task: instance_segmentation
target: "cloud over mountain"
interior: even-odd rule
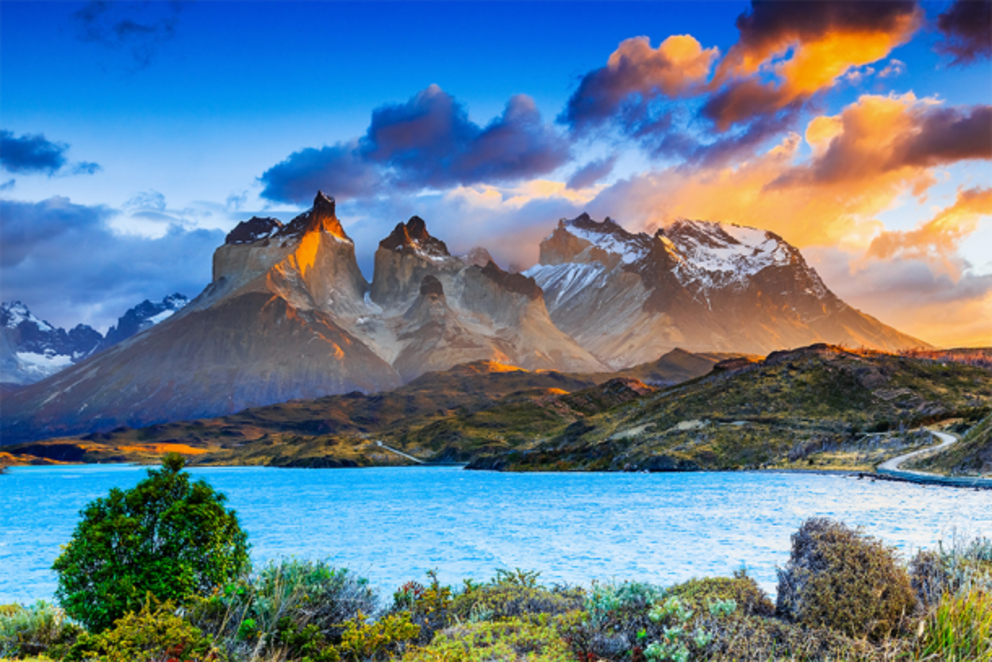
[[[162,237],[154,238],[114,232],[110,223],[120,212],[108,207],[75,204],[65,197],[53,197],[39,202],[0,200],[0,271],[5,299],[26,301],[42,317],[60,325],[73,325],[82,321],[102,328],[112,322],[137,300],[156,299],[176,291],[197,292],[210,280],[210,256],[217,245],[223,242],[223,233],[215,230],[189,230],[173,224]]]
[[[483,127],[469,120],[466,107],[436,85],[431,85],[404,103],[380,106],[373,111],[370,125],[362,138],[317,149],[309,148],[296,152],[263,173],[259,179],[265,185],[261,195],[269,200],[298,203],[305,201],[315,187],[331,190],[340,198],[370,196],[385,185],[412,191],[428,188],[446,188],[483,182],[494,183],[518,181],[551,172],[571,159],[568,140],[543,122],[532,98],[518,94],[509,100],[502,114]]]

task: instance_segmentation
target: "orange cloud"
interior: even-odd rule
[[[885,231],[873,240],[867,252],[868,256],[886,259],[897,255],[921,258],[939,262],[952,274],[959,276],[960,261],[953,258],[962,238],[975,231],[982,219],[992,216],[992,188],[975,188],[959,190],[954,204],[942,210],[930,220],[909,231]]]
[[[734,124],[802,102],[821,90],[828,89],[853,69],[883,59],[896,47],[907,42],[922,23],[923,13],[913,2],[856,3],[851,2],[818,2],[814,3],[755,3],[749,13],[737,19],[741,36],[718,67],[711,89],[724,88],[707,101],[703,112],[723,131]]]

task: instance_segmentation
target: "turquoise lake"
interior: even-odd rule
[[[786,563],[792,534],[806,517],[827,516],[861,527],[907,554],[957,535],[992,535],[992,492],[866,480],[830,475],[754,472],[653,474],[549,473],[512,474],[466,471],[452,466],[347,470],[244,468],[203,468],[190,471],[227,494],[250,538],[254,563],[290,556],[327,559],[369,578],[387,596],[405,580],[424,580],[425,572],[436,567],[442,580],[459,586],[462,578],[489,579],[497,568],[538,570],[544,582],[589,584],[592,580],[637,579],[666,585],[695,576],[728,575],[743,565],[770,591],[774,590],[776,566]],[[80,508],[115,486],[130,487],[147,474],[142,467],[102,465],[15,468],[0,478],[0,603],[52,599],[57,580],[49,568],[76,525]]]

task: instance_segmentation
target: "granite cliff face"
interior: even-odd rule
[[[163,317],[163,321],[39,383],[5,396],[1,433],[4,443],[232,413],[248,407],[359,390],[367,393],[389,390],[428,371],[443,370],[467,361],[490,360],[525,367],[587,372],[601,371],[605,366],[554,326],[546,310],[540,288],[528,277],[503,272],[490,260],[483,268],[450,254],[443,242],[429,235],[424,220],[414,217],[379,244],[374,281],[370,286],[358,267],[353,243],[336,217],[334,200],[319,192],[312,208],[285,225],[271,218],[254,218],[237,226],[214,254],[212,283],[194,300]]]
[[[845,304],[828,289],[796,248],[771,232],[727,224],[682,220],[652,235],[629,233],[610,219],[598,223],[585,214],[572,220],[562,220],[540,246],[540,263],[526,272],[543,290],[554,323],[614,369],[651,360],[676,347],[695,352],[725,351],[764,354],[774,350],[823,342],[890,350],[927,346],[923,341],[910,337]]]
[[[336,216],[334,200],[319,191],[311,209],[285,224],[273,218],[253,218],[238,225],[214,253],[212,282],[192,301],[134,321],[140,332],[39,382],[5,395],[0,433],[3,443],[234,413],[247,407],[356,391],[368,393],[389,390],[429,372],[475,361],[576,373],[600,373],[652,361],[678,347],[694,352],[740,352],[756,354],[819,342],[892,349],[925,345],[844,304],[830,292],[796,249],[771,232],[714,223],[681,221],[652,235],[630,233],[609,219],[599,223],[584,215],[560,224],[542,244],[540,264],[521,274],[503,271],[483,248],[455,257],[417,216],[397,226],[377,247],[371,285],[359,270],[354,245]],[[0,351],[11,344],[5,335]]]

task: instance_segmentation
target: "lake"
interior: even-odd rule
[[[728,575],[743,565],[771,592],[776,582],[775,567],[787,561],[791,535],[805,518],[822,515],[860,526],[907,554],[958,533],[992,535],[992,492],[864,480],[832,475],[757,472],[648,474],[592,473],[505,473],[465,471],[455,467],[427,467],[326,470],[233,467],[190,470],[226,494],[249,535],[254,563],[290,556],[327,559],[369,578],[387,597],[405,580],[425,581],[425,572],[436,567],[443,581],[460,585],[461,578],[489,579],[497,568],[538,570],[544,582],[589,584],[592,580],[637,579],[666,585],[695,576]],[[112,487],[130,487],[146,475],[145,468],[115,465],[14,468],[0,478],[0,604],[52,598],[57,580],[49,568],[76,525],[80,508]]]

